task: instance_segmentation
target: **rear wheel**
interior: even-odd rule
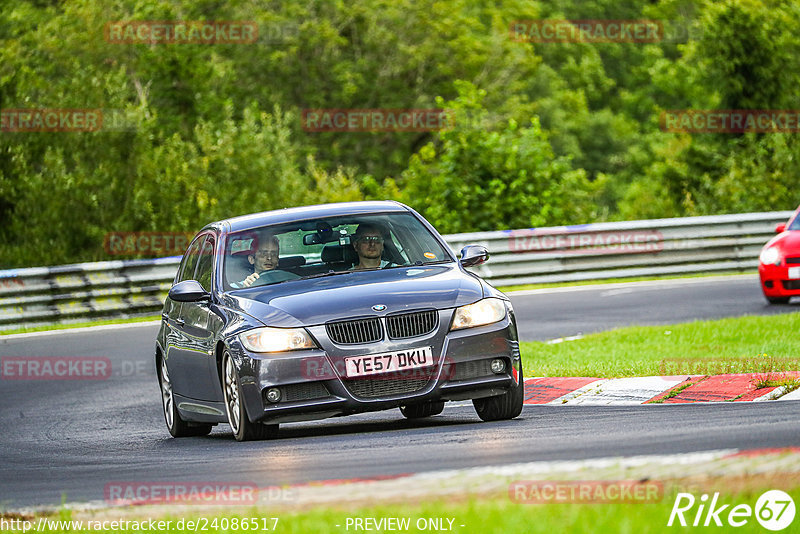
[[[159,379],[162,397],[162,406],[166,424],[170,433],[174,437],[178,437],[201,436],[206,435],[211,431],[212,425],[201,423],[190,423],[183,420],[180,415],[175,404],[174,396],[165,358],[161,357],[159,364]]]
[[[519,382],[515,385],[506,393],[502,395],[485,398],[473,399],[473,404],[478,415],[483,421],[492,421],[510,419],[518,416],[522,410],[524,391],[524,384],[522,370],[520,365],[519,376]]]
[[[444,401],[440,401],[436,402],[430,402],[421,404],[417,404],[405,406],[401,406],[400,409],[401,413],[408,419],[417,419],[437,415],[443,412],[444,406]]]
[[[226,410],[230,426],[237,441],[245,441],[266,439],[274,435],[278,428],[278,424],[268,425],[250,422],[245,410],[239,377],[233,359],[226,349],[223,358],[223,390]]]
[[[771,297],[767,296],[766,298],[770,304],[786,304],[790,301],[790,297]]]

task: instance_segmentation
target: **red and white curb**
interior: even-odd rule
[[[683,403],[733,401],[800,400],[800,389],[788,392],[784,386],[756,388],[756,383],[764,378],[764,374],[731,374],[727,375],[693,375],[659,376],[606,379],[587,377],[538,377],[525,380],[524,404],[576,405],[634,405],[650,403],[677,404]],[[800,372],[780,372],[780,378],[800,378]]]
[[[475,495],[502,492],[507,493],[510,484],[522,480],[629,480],[678,481],[690,476],[728,476],[779,473],[783,475],[790,473],[800,473],[800,447],[744,450],[736,449],[725,449],[661,455],[646,455],[627,457],[608,457],[578,460],[521,462],[513,464],[433,471],[375,478],[317,482],[289,486],[291,497],[291,505],[339,504],[343,501],[368,502],[424,499],[462,496],[466,493]],[[268,499],[270,488],[262,488],[260,492],[264,497],[259,504],[271,504]],[[331,485],[338,486],[338,491],[331,491]]]
[[[723,449],[674,454],[606,457],[578,460],[538,461],[460,469],[451,469],[363,478],[325,480],[295,484],[259,487],[256,501],[247,505],[267,506],[271,509],[290,508],[306,509],[310,506],[327,505],[339,506],[343,503],[362,504],[425,501],[429,499],[508,493],[510,485],[520,481],[655,481],[659,483],[679,483],[686,478],[767,475],[800,473],[800,447],[743,450],[737,449]],[[94,514],[101,510],[118,512],[142,507],[110,504],[102,501],[92,501],[87,503],[69,503],[63,507]],[[173,515],[187,510],[198,509],[197,505],[170,502],[161,504],[148,504],[147,508],[157,514],[159,509]],[[19,512],[35,513],[34,508]]]

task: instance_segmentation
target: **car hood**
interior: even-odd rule
[[[791,231],[786,231],[772,238],[765,246],[765,248],[771,246],[778,245],[784,255],[793,255],[800,254],[800,231],[793,230]]]
[[[235,291],[227,294],[228,305],[260,320],[266,325],[280,327],[313,326],[340,319],[353,317],[383,315],[415,309],[432,308],[449,308],[472,303],[482,298],[484,294],[481,281],[452,265],[435,265],[354,272],[304,280],[295,280],[269,286]],[[382,311],[375,311],[372,307],[379,305],[386,306]]]

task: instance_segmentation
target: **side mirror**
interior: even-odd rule
[[[489,253],[485,246],[479,245],[467,245],[462,249],[460,263],[464,267],[472,267],[485,263],[489,258]]]
[[[168,295],[171,300],[178,302],[197,302],[210,300],[210,293],[204,290],[200,283],[195,280],[185,280],[176,284],[169,290]]]
[[[786,228],[786,224],[784,223],[780,223],[776,225],[775,230],[776,233],[780,233],[784,232]]]

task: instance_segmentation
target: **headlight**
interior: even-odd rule
[[[778,248],[773,246],[774,247],[765,248],[761,253],[759,257],[760,262],[766,265],[770,264],[779,265],[781,261],[780,254]]]
[[[506,307],[504,301],[496,298],[486,298],[475,303],[457,308],[455,312],[451,328],[453,330],[481,326],[497,322],[503,319],[506,314]]]
[[[265,327],[250,330],[239,334],[239,339],[246,349],[252,352],[280,352],[296,350],[316,348],[316,345],[310,335],[303,328],[295,329],[290,329]]]

